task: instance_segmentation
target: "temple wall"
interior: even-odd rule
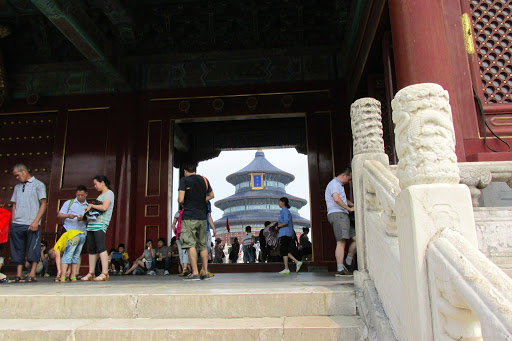
[[[331,122],[344,120],[342,112],[332,92],[342,92],[335,83],[312,83],[257,87],[241,87],[169,91],[123,95],[92,95],[43,98],[35,105],[29,105],[19,99],[5,105],[0,111],[0,198],[5,202],[9,201],[16,181],[11,168],[20,161],[32,168],[32,174],[43,181],[47,186],[49,203],[47,212],[42,221],[43,236],[53,245],[59,228],[57,213],[64,201],[74,197],[76,185],[85,184],[89,189],[89,200],[99,195],[93,188],[92,179],[96,174],[104,174],[111,180],[116,198],[114,214],[107,233],[107,248],[116,247],[120,243],[126,244],[130,257],[135,258],[143,251],[145,239],[167,237],[170,226],[169,205],[177,197],[169,190],[173,180],[169,170],[174,161],[173,137],[174,120],[200,119],[205,120],[228,120],[232,117],[244,118],[265,117],[279,113],[280,117],[303,115],[307,125],[307,151],[311,193],[309,200],[312,206],[311,233],[314,240],[314,263],[334,265],[333,231],[328,225],[323,197],[325,187],[334,175],[334,164],[350,164],[344,153],[334,154],[331,131],[344,132],[348,136],[349,125],[331,127]],[[247,137],[245,143],[252,143]]]

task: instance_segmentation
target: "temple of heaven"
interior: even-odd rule
[[[306,227],[310,228],[310,221],[300,216],[298,210],[306,205],[307,201],[286,193],[285,187],[295,179],[294,175],[278,169],[266,159],[263,151],[260,150],[256,152],[254,160],[242,169],[227,176],[226,180],[235,186],[235,194],[215,202],[215,206],[224,211],[222,218],[214,222],[217,230],[217,236],[230,244],[235,236],[240,241],[247,225],[252,226],[252,232],[256,237],[266,221],[276,222],[280,213],[278,202],[281,197],[288,197],[290,205],[296,233],[302,233],[302,228]],[[230,234],[226,228],[226,222],[229,222]]]

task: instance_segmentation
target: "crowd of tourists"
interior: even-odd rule
[[[280,213],[276,223],[266,221],[257,238],[253,235],[251,226],[246,226],[241,245],[235,237],[226,253],[222,239],[217,237],[214,244],[211,239],[217,235],[212,217],[210,200],[215,197],[210,183],[206,177],[196,174],[196,163],[183,164],[184,176],[180,179],[178,191],[179,210],[174,216],[172,228],[175,235],[168,246],[164,238],[159,238],[155,249],[152,240],[147,240],[142,254],[131,262],[124,243],[107,252],[105,238],[114,207],[115,197],[110,181],[105,175],[97,175],[92,180],[93,186],[101,194],[91,202],[87,201],[87,186],[81,185],[76,188],[76,196],[62,205],[57,216],[62,222],[64,230],[53,247],[49,248],[47,242],[41,239],[40,221],[47,208],[46,186],[31,175],[27,166],[18,163],[13,169],[13,174],[19,182],[14,189],[10,222],[9,239],[12,263],[16,265],[16,275],[9,280],[0,272],[0,281],[19,282],[37,282],[36,274],[49,277],[49,262],[54,260],[56,269],[55,283],[83,281],[108,281],[111,274],[120,275],[139,274],[156,275],[159,269],[166,275],[177,273],[186,280],[207,280],[214,276],[208,269],[208,263],[237,263],[241,255],[244,263],[281,261],[285,268],[278,274],[285,275],[290,274],[289,261],[295,262],[295,271],[299,273],[304,261],[311,260],[312,246],[308,236],[309,229],[305,228],[299,239],[295,232],[288,197],[279,198]],[[347,199],[343,186],[352,180],[351,169],[346,168],[330,182],[325,192],[329,221],[333,228],[337,243],[335,253],[337,264],[336,276],[352,275],[355,252],[355,230],[349,219],[349,213],[354,211],[353,203]],[[79,274],[81,255],[88,253],[88,273],[83,277]],[[345,249],[348,241],[352,241],[345,256]],[[4,259],[0,256],[0,271]],[[23,267],[28,273],[23,277]]]

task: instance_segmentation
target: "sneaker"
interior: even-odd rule
[[[354,270],[352,265],[350,265],[344,260],[343,262],[344,268],[351,272],[353,272],[353,270]]]
[[[198,275],[190,275],[183,278],[183,280],[188,281],[196,281],[201,280],[201,277]]]
[[[300,260],[296,265],[296,272],[299,272],[303,264],[302,260],[301,262]]]
[[[335,277],[349,276],[354,274],[350,271],[344,268],[342,271],[336,271],[335,273]]]
[[[169,271],[167,270],[164,271],[164,276],[167,275],[169,275]]]
[[[290,274],[290,270],[289,269],[285,269],[281,271],[277,274],[285,275],[289,275]]]
[[[45,277],[50,277],[50,274],[49,273],[45,273],[44,276]]]
[[[353,275],[353,271],[350,270],[346,268],[345,267],[342,271],[342,274],[346,276]]]
[[[156,276],[157,275],[155,271],[152,270],[148,273],[152,276]]]
[[[119,275],[123,275],[123,270],[120,270],[119,273]]]

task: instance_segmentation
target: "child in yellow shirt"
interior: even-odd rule
[[[62,283],[66,282],[65,274],[66,274],[69,264],[71,264],[71,268],[70,281],[76,282],[76,276],[78,272],[78,263],[82,248],[86,239],[86,235],[82,232],[78,230],[69,230],[61,236],[54,246],[54,248],[49,251],[50,257],[54,258],[57,266],[57,277],[56,282]],[[61,253],[63,253],[62,260],[61,259]]]

